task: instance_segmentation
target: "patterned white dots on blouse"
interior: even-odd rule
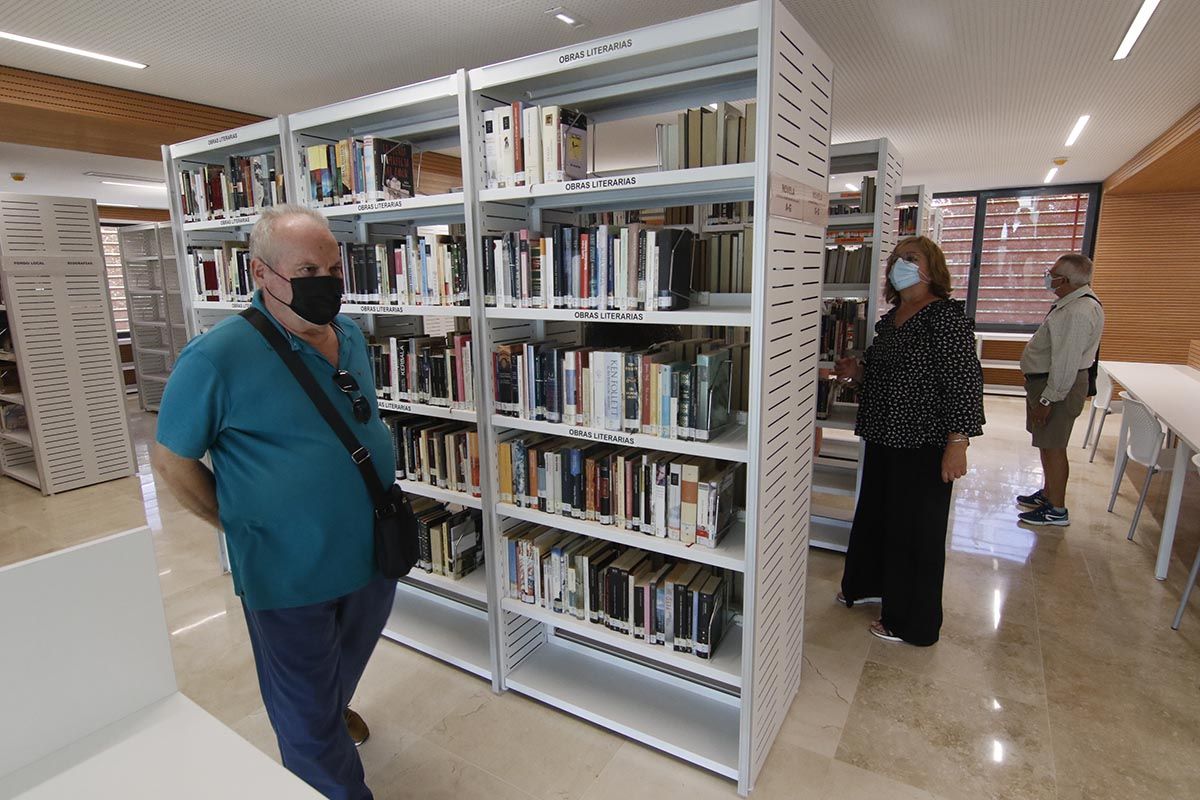
[[[876,337],[865,353],[861,399],[854,432],[867,441],[895,448],[914,448],[931,445],[944,446],[951,432],[980,437],[985,422],[982,392],[982,369],[975,350],[973,326],[957,300],[936,300],[915,313],[899,328],[894,323],[896,308],[891,309],[876,325]]]

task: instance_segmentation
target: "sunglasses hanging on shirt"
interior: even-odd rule
[[[355,419],[360,423],[366,424],[371,419],[371,410],[369,402],[360,392],[360,387],[352,374],[344,370],[337,370],[333,375],[334,382],[342,392],[352,399],[352,407]]]

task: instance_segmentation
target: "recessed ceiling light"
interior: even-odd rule
[[[552,16],[556,19],[565,24],[572,27],[579,27],[583,26],[585,21],[578,15],[561,6],[556,6],[545,11],[545,13]]]
[[[147,65],[145,64],[59,44],[7,32],[0,31],[0,38],[31,45],[52,49],[58,51],[104,61],[137,69],[144,69]]]
[[[146,183],[165,184],[165,180],[160,178],[147,178],[139,175],[112,173],[91,170],[81,173],[85,176],[110,180],[131,181]]]
[[[1074,127],[1068,137],[1065,144],[1068,147],[1073,145],[1081,133],[1090,118],[1090,115],[1082,115],[1077,121]]]
[[[852,192],[859,192],[861,188],[860,186],[856,186],[850,183],[846,183],[845,185],[848,190]]]
[[[1052,167],[1047,173],[1043,182],[1048,184],[1054,179],[1058,171],[1058,167]]]
[[[105,180],[100,183],[107,185],[157,190],[165,190],[165,186],[152,184],[144,184]]]
[[[1112,60],[1121,60],[1127,57],[1144,29],[1159,3],[1159,0],[1145,0],[1126,33]]]

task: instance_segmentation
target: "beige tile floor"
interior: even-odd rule
[[[1200,536],[1200,481],[1191,476],[1169,579],[1158,583],[1152,575],[1167,481],[1158,480],[1133,544],[1124,536],[1143,471],[1132,467],[1113,515],[1106,512],[1117,424],[1111,423],[1093,466],[1078,447],[1072,449],[1071,528],[1032,531],[1014,525],[1013,494],[1039,484],[1036,453],[1027,446],[1018,399],[988,398],[988,435],[971,447],[973,471],[957,488],[945,587],[946,619],[941,642],[928,650],[884,643],[867,635],[872,609],[847,610],[832,604],[843,560],[837,554],[811,552],[802,687],[754,791],[755,798],[1175,798],[1200,796],[1200,598],[1194,600],[1181,633],[1168,628]],[[675,798],[733,798],[734,784],[515,695],[496,696],[475,677],[385,641],[369,665],[355,703],[374,729],[361,754],[377,798]],[[153,529],[177,673],[183,691],[266,752],[278,756],[258,693],[243,617],[227,578],[218,572],[213,535],[162,492],[147,461],[155,417],[132,412],[140,468],[137,477],[48,498],[8,479],[0,479],[0,563],[8,563],[145,523]]]

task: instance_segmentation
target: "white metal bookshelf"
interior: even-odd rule
[[[926,236],[936,242],[940,242],[944,212],[940,209],[933,206],[931,194],[924,184],[902,187],[897,204],[897,208],[913,207],[917,209],[915,230],[903,230],[898,228],[898,239],[910,235]],[[897,219],[899,224],[899,215]]]
[[[169,222],[122,227],[118,233],[128,306],[134,360],[138,381],[139,404],[143,410],[157,411],[166,382],[175,360],[187,340],[186,321],[179,270],[176,265],[174,234]]]
[[[0,358],[15,363],[22,391],[6,393],[0,404],[24,406],[28,428],[5,431],[0,437],[0,473],[40,489],[45,496],[134,474],[136,466],[124,405],[124,389],[96,206],[93,200],[0,193],[0,277],[14,351],[0,354]]]
[[[479,424],[482,498],[404,481],[406,491],[483,510],[485,566],[460,582],[423,574],[401,581],[386,636],[488,679],[497,691],[514,690],[738,781],[738,792],[749,793],[799,687],[817,368],[817,347],[825,205],[829,172],[829,111],[833,64],[779,1],[758,0],[711,13],[522,58],[292,115],[255,129],[280,140],[289,166],[288,191],[293,199],[307,186],[299,155],[307,143],[369,133],[410,140],[430,150],[457,150],[462,156],[463,190],[439,196],[321,208],[339,239],[361,241],[430,223],[462,223],[468,244],[470,306],[452,310],[469,316],[473,338],[476,413],[383,400],[379,407]],[[498,503],[496,444],[501,430],[544,432],[587,441],[615,441],[606,432],[494,414],[489,355],[497,342],[534,338],[581,344],[585,323],[738,327],[749,331],[750,408],[739,423],[708,443],[620,433],[620,443],[661,452],[705,455],[746,465],[747,509],[717,548],[694,546]],[[754,238],[753,291],[683,310],[639,313],[484,307],[482,236],[551,222],[575,224],[581,212],[754,201],[754,224],[734,226]],[[739,573],[742,611],[710,660],[653,646],[581,620],[507,597],[504,529],[527,520]],[[756,162],[498,189],[483,185],[482,110],[517,99],[582,110],[593,121],[615,120],[727,101],[757,102]],[[345,306],[370,331],[409,314],[414,331],[441,308]],[[205,224],[174,225],[180,250],[192,236],[245,236],[250,218]],[[166,162],[173,181],[177,159],[204,157],[204,144],[169,147]],[[227,314],[245,305],[196,302],[193,311]],[[231,139],[217,134],[212,145],[228,149]]]
[[[830,168],[836,174],[872,174],[875,178],[874,211],[867,213],[830,215],[826,245],[836,244],[838,232],[862,230],[869,232],[855,241],[873,247],[869,280],[861,284],[822,284],[822,299],[866,299],[866,338],[857,349],[865,349],[873,338],[875,321],[882,315],[884,269],[888,257],[898,241],[898,205],[901,201],[903,161],[896,148],[885,138],[832,145]],[[824,434],[813,482],[813,495],[839,498],[856,497],[860,476],[862,445],[853,435],[857,405],[834,402],[827,419],[816,421]],[[843,500],[814,507],[812,522],[812,545],[844,552],[848,542],[853,506],[847,509]],[[842,194],[841,202],[857,201],[861,204],[864,198]],[[921,186],[916,199],[929,198]],[[833,362],[821,362],[821,368],[832,369]]]

